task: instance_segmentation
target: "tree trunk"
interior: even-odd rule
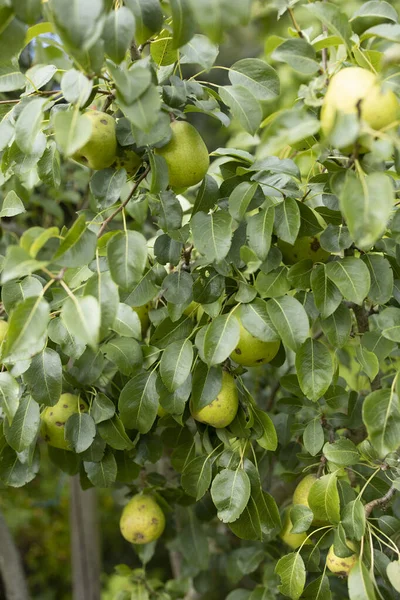
[[[2,514],[0,512],[0,571],[5,593],[6,600],[29,600],[29,594],[19,552],[16,546]]]
[[[96,490],[92,488],[85,491],[81,490],[79,476],[73,476],[70,482],[70,513],[71,535],[72,571],[73,587],[73,600],[100,600],[100,551],[98,529],[97,506],[97,497]]]

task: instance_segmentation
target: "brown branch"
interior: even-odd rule
[[[297,32],[299,36],[299,37],[304,38],[304,35],[300,27],[295,18],[294,14],[293,9],[289,7],[288,10],[289,15],[292,21],[293,25]]]
[[[371,501],[367,504],[365,506],[365,514],[366,518],[368,518],[375,507],[387,504],[393,497],[395,493],[396,489],[392,484],[387,493],[382,497]]]
[[[148,165],[144,171],[136,181],[131,191],[126,200],[122,203],[120,205],[111,215],[104,220],[97,235],[98,239],[103,234],[108,225],[115,217],[118,213],[122,211],[131,199],[135,193],[140,184],[145,178],[150,171],[150,167]]]

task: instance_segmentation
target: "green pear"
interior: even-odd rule
[[[399,103],[393,91],[389,89],[383,89],[377,76],[369,70],[358,67],[349,67],[341,70],[333,76],[329,84],[324,100],[321,113],[321,124],[323,133],[328,136],[334,125],[337,112],[348,114],[356,114],[360,111],[361,119],[369,125],[373,130],[380,130],[389,126],[399,118]]]
[[[207,406],[196,412],[193,409],[192,402],[190,405],[191,414],[195,420],[212,426],[216,428],[223,428],[228,426],[234,419],[237,413],[238,407],[238,393],[234,378],[227,372],[223,370],[222,381],[222,386],[220,391],[216,398]]]
[[[342,558],[337,556],[334,551],[334,547],[332,544],[327,555],[326,564],[328,569],[333,573],[341,577],[346,577],[349,573],[356,563],[358,559],[358,555],[355,553],[348,557]],[[356,551],[356,546],[351,540],[346,540],[346,544],[350,550]]]
[[[90,138],[86,144],[75,153],[72,158],[78,162],[85,165],[94,170],[100,170],[111,166],[116,157],[117,147],[117,142],[115,130],[115,121],[109,114],[94,110],[90,110],[84,113],[84,117],[90,120],[92,127],[92,132]]]
[[[326,262],[331,254],[323,249],[320,244],[319,237],[320,239],[320,234],[313,236],[306,236],[297,238],[293,245],[281,240],[278,241],[278,248],[281,250],[284,263],[293,265],[302,260],[311,259],[313,263],[320,262]]]
[[[46,442],[51,446],[65,450],[71,450],[70,446],[65,438],[65,424],[69,417],[79,412],[88,412],[88,406],[85,401],[73,394],[66,393],[61,395],[59,401],[53,406],[47,406],[41,415],[42,424],[41,427],[41,433]]]
[[[159,417],[163,417],[167,415],[168,413],[161,405],[160,403],[158,406],[157,414]]]
[[[137,171],[139,167],[142,163],[142,158],[135,152],[131,150],[125,150],[118,153],[112,166],[117,169],[125,169],[129,177],[133,176]]]
[[[171,124],[172,136],[169,142],[164,146],[155,150],[156,154],[164,157],[168,166],[169,180],[170,187],[175,190],[181,190],[199,183],[203,179],[207,172],[209,165],[209,156],[207,148],[203,140],[197,130],[190,123],[183,121],[173,121]]]
[[[201,306],[198,302],[193,301],[184,309],[183,313],[185,316],[189,316],[192,320],[196,319],[197,315],[198,315],[198,311]]]
[[[303,505],[309,507],[308,498],[309,492],[312,486],[317,480],[317,476],[314,474],[308,474],[300,481],[295,490],[293,496],[293,505]]]
[[[133,307],[133,310],[138,314],[141,325],[142,333],[143,337],[146,333],[150,325],[149,310],[152,306],[150,302],[146,304],[141,306],[135,307]]]
[[[239,364],[248,367],[256,366],[270,362],[276,355],[280,346],[280,341],[267,342],[261,341],[246,330],[238,318],[240,325],[240,336],[239,341],[235,349],[230,356],[230,358]]]
[[[123,537],[128,541],[135,544],[146,544],[156,540],[162,535],[165,527],[165,517],[163,512],[152,496],[144,494],[136,494],[128,503],[123,510],[120,521],[120,529]]]
[[[310,539],[305,542],[307,536],[307,532],[297,533],[291,533],[292,525],[293,527],[290,517],[290,513],[291,505],[286,510],[284,515],[283,522],[282,530],[279,534],[280,538],[292,549],[296,549],[302,545],[304,541],[306,545],[311,543]]]
[[[0,345],[5,340],[8,330],[9,325],[8,322],[2,319],[0,319]]]

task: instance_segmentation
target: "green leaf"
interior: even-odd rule
[[[79,297],[74,296],[68,298],[63,305],[61,312],[61,317],[68,330],[81,342],[90,346],[95,349],[97,346],[99,338],[101,317],[100,306],[95,297],[89,296]]]
[[[39,406],[29,395],[22,398],[20,402],[11,424],[7,421],[4,422],[4,434],[9,445],[17,452],[21,452],[30,446],[35,439],[40,426],[40,411]]]
[[[62,366],[59,354],[50,348],[45,348],[44,350],[33,357],[29,369],[23,374],[23,378],[33,399],[40,404],[51,406],[55,405],[59,400],[62,390]]]
[[[346,504],[344,508],[341,522],[345,530],[346,536],[350,539],[360,541],[365,534],[366,520],[364,506],[361,500],[358,498]]]
[[[265,101],[274,99],[279,95],[280,89],[279,77],[274,69],[263,60],[255,58],[244,58],[234,63],[229,70],[229,78],[233,86],[241,86],[249,90],[256,99],[260,101]]]
[[[293,244],[297,237],[300,226],[300,212],[298,204],[296,200],[289,197],[282,202],[275,206],[275,217],[274,230],[278,237],[289,244]]]
[[[86,227],[86,219],[82,213],[67,232],[58,249],[53,258],[59,265],[71,267],[76,267],[83,266],[89,263],[94,257],[96,249],[97,239],[96,235]]]
[[[61,90],[68,103],[77,104],[81,107],[85,105],[89,98],[92,92],[93,82],[82,73],[73,68],[65,72],[61,80]]]
[[[310,600],[332,600],[332,596],[330,590],[329,579],[326,575],[322,575],[310,583],[306,588],[303,595],[305,599]]]
[[[156,33],[161,29],[163,21],[163,16],[159,0],[126,0],[125,5],[131,10],[134,15],[136,24],[136,40],[138,44],[142,44],[152,37]]]
[[[107,257],[112,278],[122,289],[129,289],[139,280],[143,273],[147,259],[147,245],[146,240],[142,234],[136,231],[129,231],[119,233],[111,238],[107,245]]]
[[[34,259],[22,248],[16,245],[12,245],[7,248],[6,255],[3,265],[1,279],[2,285],[12,280],[21,278],[34,272],[47,265],[47,262],[43,261],[38,261]]]
[[[234,522],[229,524],[229,527],[237,537],[247,540],[259,540],[270,539],[270,536],[280,528],[280,518],[278,509],[275,500],[271,495],[259,488],[252,491],[248,503],[238,519]]]
[[[35,98],[25,105],[18,117],[15,129],[15,139],[18,146],[25,154],[32,154],[34,147],[34,143],[39,132],[40,131],[43,119],[43,111],[46,100],[42,98]]]
[[[382,312],[375,316],[375,322],[380,331],[384,338],[391,340],[395,342],[400,342],[400,309],[393,307],[388,307],[382,311]]]
[[[210,215],[202,212],[198,212],[191,218],[191,227],[196,249],[210,262],[214,261],[219,262],[223,260],[230,250],[232,234],[232,220],[231,216],[224,212],[220,211]]]
[[[223,469],[214,479],[211,488],[211,494],[213,502],[218,511],[218,518],[225,523],[231,523],[237,520],[243,511],[249,501],[251,488],[249,478],[246,472],[239,468],[234,471],[227,469]]]
[[[7,418],[10,426],[19,405],[20,391],[20,387],[17,381],[6,371],[0,372],[0,406]]]
[[[174,48],[179,48],[188,42],[192,37],[194,33],[194,27],[193,16],[191,8],[190,0],[171,0],[172,25],[173,27],[173,44]]]
[[[294,38],[292,39],[286,40],[275,49],[271,56],[275,60],[289,64],[292,68],[301,73],[307,75],[312,75],[319,70],[320,66],[317,60],[315,48],[303,38]]]
[[[32,461],[21,462],[18,457],[18,454],[10,447],[6,447],[2,453],[0,467],[0,480],[7,486],[18,488],[32,481],[38,472],[40,464],[39,453],[37,449],[34,453]]]
[[[377,356],[372,352],[371,352],[361,345],[356,347],[356,355],[357,359],[361,366],[363,370],[371,381],[375,379],[379,371],[379,362]]]
[[[354,172],[349,170],[346,176],[345,182],[340,194],[340,208],[346,220],[351,235],[358,248],[369,249],[381,237],[385,230],[393,207],[394,199],[394,190],[391,178],[383,173],[376,173],[358,178]]]
[[[131,307],[124,303],[118,303],[116,316],[114,322],[111,327],[118,335],[139,340],[141,339],[141,324],[138,315]]]
[[[192,294],[193,280],[190,274],[181,269],[169,274],[163,281],[164,296],[168,302],[175,304],[181,304],[187,302],[192,299]]]
[[[160,364],[160,375],[163,382],[169,391],[174,392],[185,382],[190,373],[193,360],[193,346],[189,339],[174,342],[167,346],[163,353]]]
[[[323,452],[328,461],[330,461],[340,466],[349,466],[357,464],[360,460],[360,455],[356,447],[351,440],[344,438],[331,443],[326,443],[323,449]]]
[[[67,421],[65,427],[65,438],[76,453],[82,453],[90,447],[96,434],[96,427],[93,419],[88,413],[77,413],[70,416]]]
[[[156,375],[154,371],[150,373],[144,371],[138,370],[135,374],[122,389],[119,400],[119,405],[120,417],[124,425],[129,429],[136,429],[141,433],[147,433],[151,428],[156,418],[158,407],[158,394],[156,388]]]
[[[247,222],[247,234],[249,246],[255,253],[259,259],[263,261],[266,259],[270,249],[271,243],[271,238],[274,221],[274,210],[272,206],[266,210],[262,210],[256,214],[248,217]]]
[[[135,20],[132,11],[125,7],[120,7],[110,12],[105,22],[103,31],[104,49],[106,54],[118,65],[125,57],[127,51],[135,35]]]
[[[212,473],[212,462],[207,454],[207,456],[199,456],[190,461],[185,467],[181,476],[181,484],[186,493],[196,498],[196,502],[201,499],[209,488],[211,483]]]
[[[21,52],[25,44],[25,36],[27,28],[20,20],[14,17],[12,9],[4,6],[3,2],[0,11],[1,22],[0,51],[0,55],[3,63],[13,58]]]
[[[159,93],[155,85],[149,85],[145,91],[133,102],[126,104],[120,99],[118,99],[118,103],[121,109],[132,125],[136,127],[140,130],[149,133],[159,118],[159,112],[161,105],[161,101]]]
[[[204,363],[199,360],[197,360],[193,375],[192,395],[191,399],[193,411],[197,412],[211,403],[217,396],[221,390],[222,384],[222,370],[220,366],[209,367]]]
[[[90,189],[97,202],[97,209],[102,210],[108,208],[113,205],[119,200],[122,189],[126,182],[126,173],[125,169],[120,169],[116,170],[112,168],[108,168],[98,171],[96,171],[90,181]]]
[[[84,288],[84,295],[92,296],[97,299],[100,305],[101,320],[100,331],[100,340],[109,334],[109,330],[113,327],[117,315],[119,300],[118,288],[112,279],[108,271],[99,271],[89,279]],[[130,307],[126,307],[132,314],[134,313]],[[140,340],[140,330],[138,333]]]
[[[38,175],[43,183],[52,187],[59,187],[61,179],[60,168],[60,156],[54,141],[51,141],[48,145],[43,154],[37,163]]]
[[[0,65],[0,92],[7,92],[14,91],[20,89],[24,87],[26,82],[25,76],[20,72],[18,65],[13,62],[8,63],[4,63]]]
[[[113,402],[106,395],[102,393],[98,393],[94,398],[90,408],[90,413],[94,420],[96,424],[100,423],[109,419],[112,419],[115,413],[115,406]]]
[[[377,600],[373,583],[370,576],[369,571],[365,565],[359,559],[350,572],[348,582],[349,600]]]
[[[304,505],[299,504],[293,506],[290,510],[290,520],[292,527],[289,533],[300,533],[308,531],[311,525],[314,518],[313,513],[309,507]]]
[[[98,430],[101,437],[108,445],[117,450],[123,450],[130,449],[134,446],[125,430],[124,426],[118,416],[114,415],[110,420],[102,420],[98,425]]]
[[[242,220],[251,202],[261,191],[258,183],[245,181],[240,183],[233,189],[229,197],[229,211],[233,218],[238,221]],[[212,206],[208,207],[212,209]]]
[[[271,298],[284,296],[289,291],[291,287],[288,277],[288,269],[284,266],[282,266],[266,274],[261,271],[258,274],[255,283],[255,287],[259,294],[263,298]]]
[[[341,348],[348,342],[352,327],[352,318],[350,310],[342,302],[335,311],[325,319],[321,320],[321,327],[330,344],[335,348]],[[330,285],[332,283],[327,280]]]
[[[4,199],[0,212],[0,218],[7,217],[12,217],[25,212],[25,207],[21,200],[13,190],[12,190],[7,193]]]
[[[204,359],[208,366],[211,366],[222,363],[234,350],[238,343],[240,335],[240,328],[238,320],[232,312],[228,314],[222,315],[215,318],[206,328],[204,336],[203,345]]]
[[[308,423],[303,433],[303,440],[304,446],[307,452],[313,456],[317,455],[321,449],[324,443],[324,432],[319,418],[316,418]]]
[[[397,592],[400,592],[400,561],[393,561],[388,564],[386,570],[387,575],[389,580],[391,584]]]
[[[117,466],[115,458],[111,451],[107,451],[103,459],[99,462],[84,462],[84,469],[90,481],[94,486],[104,488],[111,487],[114,482],[115,482],[117,474]]]
[[[17,356],[20,359],[25,359],[30,357],[42,349],[44,342],[41,341],[46,331],[50,316],[49,304],[40,296],[28,298],[19,304],[12,312],[9,321],[9,325],[6,344],[3,353],[3,359],[5,362],[14,360]]]
[[[279,335],[285,345],[292,350],[296,352],[303,343],[309,334],[309,323],[307,315],[302,305],[294,298],[290,296],[284,296],[281,298],[273,298],[267,302],[267,310],[272,323]]]
[[[103,352],[107,359],[116,365],[121,373],[125,375],[130,375],[133,369],[141,365],[143,361],[143,355],[141,347],[137,341],[124,337],[120,338],[113,338],[101,347],[101,351]]]
[[[195,0],[190,0],[195,18],[201,30],[214,42],[220,41],[226,31],[232,27],[236,27],[247,23],[250,16],[250,12],[251,4],[250,0],[202,0],[201,4]]]
[[[233,115],[239,122],[244,129],[250,134],[254,135],[261,124],[262,116],[262,110],[259,102],[248,88],[241,85],[231,85],[233,86],[218,87],[219,94],[222,100],[231,110]]]
[[[400,432],[400,402],[398,394],[394,389],[382,389],[370,393],[365,399],[363,405],[362,416],[371,442],[381,458],[394,451],[398,448]]]
[[[311,6],[307,6],[307,9],[311,11],[313,16],[317,17],[328,29],[328,30],[342,39],[349,48],[350,46],[350,39],[352,32],[347,15],[332,3],[319,1],[321,2],[314,2]]]
[[[54,117],[55,139],[62,153],[67,156],[71,156],[88,142],[92,132],[92,125],[91,121],[82,115],[76,110],[58,111]]]
[[[371,281],[369,271],[361,259],[353,257],[346,257],[343,259],[329,263],[325,266],[327,275],[331,281],[333,281],[344,297],[346,299],[360,305],[368,294]]]
[[[213,66],[220,50],[217,45],[212,43],[205,35],[197,34],[192,37],[192,39],[180,49],[180,63],[183,64],[187,63],[192,64],[199,64],[203,69],[208,70]]]
[[[301,555],[297,552],[293,552],[280,558],[275,567],[275,571],[281,579],[281,584],[279,587],[279,591],[284,595],[288,596],[293,600],[298,600],[300,597],[303,591],[306,579],[306,572],[304,563]]]
[[[253,411],[255,424],[257,424],[261,430],[261,435],[255,438],[260,447],[266,450],[272,451],[272,452],[276,450],[278,444],[278,440],[276,431],[273,423],[271,419],[265,411],[259,410],[254,409]]]
[[[378,254],[363,254],[361,258],[368,268],[370,273],[371,281],[371,285],[368,296],[374,303],[385,304],[390,300],[393,294],[393,272],[387,259]]]
[[[337,480],[336,475],[333,473],[328,475],[323,476],[317,480],[312,486],[309,493],[308,500],[309,505],[314,514],[315,520],[323,522],[327,521],[335,525],[339,523],[340,519],[340,504],[339,495],[337,487]]]
[[[268,313],[267,304],[263,299],[256,298],[253,302],[241,305],[239,310],[240,320],[245,329],[249,331],[253,336],[262,341],[267,342],[278,341],[280,338],[276,332]]]
[[[298,350],[296,354],[296,369],[301,389],[306,397],[315,402],[322,397],[330,385],[334,374],[334,367],[331,353],[325,345],[318,341],[308,338]]]
[[[89,50],[99,38],[101,34],[104,22],[104,5],[103,0],[93,0],[83,3],[78,0],[72,0],[67,4],[62,0],[52,0],[51,5],[51,15],[58,33],[65,44],[75,50]]]

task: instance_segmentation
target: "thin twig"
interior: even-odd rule
[[[299,36],[299,37],[304,38],[304,35],[300,27],[295,18],[294,14],[293,9],[289,7],[288,10],[288,12],[292,21],[293,25],[297,32]]]
[[[387,504],[392,498],[395,494],[396,488],[392,485],[389,489],[387,493],[382,497],[371,501],[365,505],[365,516],[368,518],[374,508]]]
[[[111,215],[104,220],[97,235],[98,239],[103,234],[108,225],[115,217],[118,213],[122,211],[131,199],[135,193],[140,184],[145,178],[150,171],[150,167],[148,165],[144,171],[136,181],[131,191],[126,200],[122,203],[120,205]]]

